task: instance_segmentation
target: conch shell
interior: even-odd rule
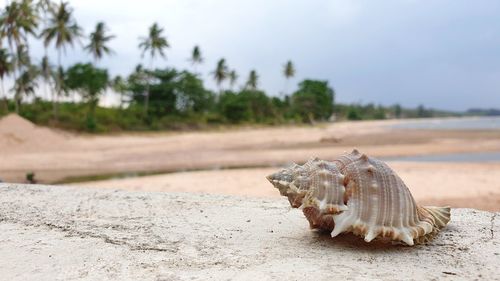
[[[343,155],[332,162],[323,161],[316,158],[310,160],[302,166],[295,164],[267,177],[270,182],[279,189],[280,194],[287,197],[292,207],[302,209],[312,229],[330,230],[332,238],[344,232],[350,232],[363,237],[367,243],[377,238],[385,240],[401,241],[409,245],[416,243],[425,243],[434,237],[450,220],[450,207],[423,207],[417,205],[409,190],[401,179],[388,165],[381,161],[354,150],[352,153]]]

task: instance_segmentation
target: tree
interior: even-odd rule
[[[49,99],[47,88],[49,88],[51,95],[51,100],[54,101],[54,94],[51,83],[51,78],[53,74],[53,68],[50,61],[48,54],[47,46],[44,44],[44,55],[41,61],[40,66],[40,74],[43,79],[44,85],[45,97]],[[49,16],[55,13],[56,5],[53,1],[49,0],[39,0],[36,5],[37,12],[42,15],[42,20],[43,26],[42,30],[48,26],[49,20]]]
[[[29,34],[34,35],[38,24],[38,18],[33,5],[32,0],[23,0],[19,2],[15,1],[7,5],[0,17],[0,41],[7,37],[8,44],[11,54],[14,54],[18,50],[21,45],[27,45],[28,41],[27,37]],[[18,67],[23,65],[14,62],[12,71],[14,79],[14,81],[18,81],[16,71],[22,71]]]
[[[255,70],[251,70],[246,84],[246,87],[251,90],[256,90],[258,86],[258,78],[259,78]]]
[[[77,91],[81,96],[83,101],[84,101],[88,104],[88,108],[86,124],[87,129],[94,132],[96,129],[95,112],[100,96],[106,89],[108,85],[108,75],[107,70],[96,68],[91,64],[83,64],[79,63],[74,65],[67,70],[66,83],[69,89]]]
[[[275,111],[270,99],[266,95],[264,92],[255,90],[243,90],[237,94],[231,91],[225,91],[220,97],[218,106],[219,108],[219,112],[224,116],[226,120],[232,123],[251,122],[264,122],[270,120],[274,120],[276,116]]]
[[[45,95],[48,99],[47,86],[51,87],[52,83],[51,84],[51,79],[53,76],[53,67],[50,63],[48,56],[44,56],[41,61],[40,66],[40,75],[42,78],[44,82],[45,88]],[[53,96],[51,100],[55,99],[53,98]]]
[[[125,92],[126,94],[128,90],[127,80],[126,82],[120,75],[117,75],[113,80],[111,84],[112,89],[116,92],[120,94],[120,109],[124,108],[123,107],[124,99]]]
[[[202,64],[204,59],[203,60],[199,46],[195,46],[193,49],[192,54],[190,60],[193,66],[193,71],[196,75],[196,65],[198,65]]]
[[[222,91],[222,83],[227,79],[228,75],[228,66],[227,68],[226,62],[224,58],[221,58],[217,63],[216,69],[213,72],[214,79],[216,82],[219,89],[220,94]]]
[[[36,4],[36,8],[37,12],[42,14],[43,16],[42,20],[45,26],[45,28],[48,23],[49,15],[55,13],[56,8],[56,4],[53,1],[49,0],[39,0]]]
[[[29,35],[37,36],[36,32],[39,22],[39,17],[36,5],[33,2],[33,0],[21,0],[20,4],[20,20],[19,18],[21,30],[23,33],[24,40],[23,44],[27,46],[26,47],[29,51],[28,36]]]
[[[312,122],[317,119],[326,120],[332,115],[334,102],[334,91],[328,85],[328,81],[304,80],[299,85],[299,89],[292,96],[292,108],[295,113],[301,117],[303,121],[307,121]]]
[[[31,65],[25,69],[21,73],[19,77],[15,82],[13,87],[15,104],[16,108],[16,113],[19,113],[20,105],[23,97],[29,96],[34,94],[36,89],[38,85],[36,81],[39,73],[38,68],[35,66]]]
[[[232,123],[238,123],[250,120],[252,116],[250,109],[247,102],[243,99],[238,94],[231,91],[226,91],[220,94],[218,105],[218,112],[228,121]]]
[[[67,45],[73,46],[74,42],[79,39],[82,35],[81,29],[76,22],[73,16],[73,11],[69,6],[67,2],[61,2],[56,8],[52,14],[48,24],[45,29],[40,34],[44,41],[44,46],[47,46],[54,41],[58,54],[58,71],[62,70],[61,61],[61,51],[65,51]],[[53,102],[54,117],[57,121],[58,116],[57,111],[57,102],[62,93],[63,87],[59,87],[58,86],[55,98]],[[62,86],[62,80],[58,81],[59,86]]]
[[[195,75],[186,71],[180,73],[177,77],[175,85],[176,91],[176,99],[177,109],[182,113],[199,113],[206,112],[213,107],[214,101],[214,97],[212,93],[204,88],[202,80]]]
[[[27,44],[27,36],[30,34],[35,36],[35,31],[38,25],[38,16],[33,5],[33,0],[23,0],[19,2],[14,1],[5,7],[5,9],[0,18],[0,38],[8,38],[8,44],[12,53],[14,52],[14,48],[22,44]]]
[[[420,104],[417,108],[417,113],[416,111],[417,117],[418,118],[430,117],[430,115],[424,106],[425,105]]]
[[[68,87],[66,83],[66,73],[62,66],[58,66],[56,70],[52,72],[52,80],[54,83],[54,87],[57,93],[63,94],[67,95],[69,91]]]
[[[141,72],[134,73],[128,78],[130,90],[132,93],[132,103],[138,104],[142,105],[145,101],[142,95],[145,89],[149,89],[150,93],[149,116],[157,117],[161,117],[165,115],[170,114],[176,111],[176,105],[177,101],[176,97],[178,73],[175,69],[167,69],[163,70],[157,69],[148,73],[148,79],[144,79]]]
[[[231,90],[233,90],[234,86],[235,85],[238,78],[238,75],[235,70],[231,70],[233,71],[229,72],[229,81]]]
[[[394,116],[399,119],[400,118],[402,117],[402,108],[400,104],[397,104],[393,106],[394,110]]]
[[[6,49],[2,48],[0,50],[0,75],[1,85],[2,95],[4,99],[7,99],[4,84],[4,77],[9,76],[13,69],[14,68],[11,55],[9,53]]]
[[[286,79],[285,84],[284,94],[286,95],[287,93],[287,91],[289,79],[295,76],[295,69],[293,64],[291,60],[289,60],[284,66],[283,75],[284,75]]]
[[[38,75],[38,71],[36,67],[31,64],[31,59],[29,55],[28,50],[26,45],[21,44],[17,47],[16,51],[16,55],[14,58],[14,68],[20,70],[20,76],[14,80],[14,85],[13,90],[15,94],[14,96],[15,104],[15,109],[16,113],[20,113],[19,112],[21,101],[23,96],[27,96],[33,94],[35,89],[37,86],[36,79]]]
[[[148,36],[140,38],[139,49],[142,49],[142,53],[141,56],[144,57],[145,53],[149,51],[150,59],[150,72],[152,69],[153,61],[157,54],[158,53],[160,57],[165,58],[166,56],[163,50],[170,47],[170,46],[166,38],[162,34],[164,29],[160,27],[156,22],[149,29]],[[150,95],[149,91],[149,87],[150,81],[147,84],[144,107],[145,114],[147,117],[148,112]]]
[[[89,35],[90,40],[89,44],[84,47],[85,50],[89,52],[93,56],[95,63],[102,58],[104,54],[111,54],[114,52],[106,44],[116,36],[112,35],[106,35],[106,27],[104,22],[98,22],[96,25],[95,31]]]

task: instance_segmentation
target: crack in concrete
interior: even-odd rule
[[[90,232],[77,230],[65,225],[65,226],[58,225],[50,222],[45,222],[35,223],[35,224],[20,220],[10,219],[0,215],[0,222],[5,222],[17,224],[20,224],[26,227],[45,227],[51,230],[59,231],[65,233],[70,237],[91,238],[102,239],[104,243],[107,243],[119,246],[124,246],[128,247],[131,251],[149,251],[164,252],[168,251],[175,252],[178,250],[171,250],[164,248],[158,247],[154,247],[154,245],[135,245],[131,244],[124,240],[118,239],[114,239],[106,235],[99,234],[95,234]]]
[[[494,237],[494,230],[495,220],[497,213],[493,213],[493,214],[490,220],[491,221],[490,232],[491,236],[490,239],[491,241]]]

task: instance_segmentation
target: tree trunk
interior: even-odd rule
[[[61,93],[61,85],[62,81],[58,81],[58,86],[56,90],[57,90],[53,99],[53,114],[55,121],[58,121],[58,105],[59,97]],[[61,77],[59,77],[59,68],[61,68],[61,50],[58,50],[58,67],[57,72],[58,74],[57,79],[61,80]]]
[[[89,102],[89,110],[87,114],[87,129],[91,131],[95,131],[96,127],[95,116],[95,111],[98,101],[97,99],[91,98]]]
[[[16,72],[17,68],[16,64],[14,64],[12,74],[13,72],[14,82],[14,87],[15,89],[15,84],[17,80],[17,74]],[[16,113],[19,113],[19,110],[18,105],[16,100],[17,98],[15,94],[14,97],[15,109]],[[14,52],[13,45],[11,40],[9,40],[9,47],[11,54],[15,54]]]
[[[145,111],[144,113],[146,117],[148,116],[149,104],[150,89],[151,75],[153,62],[153,58],[152,56],[150,60],[149,71],[151,73],[148,73],[147,78],[147,84],[145,96]]]
[[[283,93],[282,98],[287,95],[288,89],[289,79],[287,78],[286,77],[284,89]]]
[[[4,80],[2,78],[1,80],[1,84],[2,96],[3,110],[6,114],[8,111],[8,101],[7,96],[5,90],[4,84]]]

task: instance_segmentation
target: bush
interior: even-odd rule
[[[318,120],[326,120],[333,114],[334,98],[334,91],[328,85],[327,81],[305,80],[299,84],[299,90],[293,93],[291,103],[293,112],[301,117],[304,122],[312,121],[311,118]]]

